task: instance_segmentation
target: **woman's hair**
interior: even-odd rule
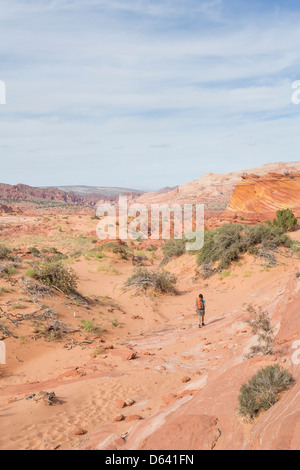
[[[202,300],[203,299],[203,295],[201,294],[199,294],[199,296]]]

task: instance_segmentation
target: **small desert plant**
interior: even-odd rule
[[[223,270],[220,275],[221,278],[223,279],[229,276],[230,275],[230,271],[226,270]]]
[[[20,310],[25,309],[28,307],[24,305],[19,303],[15,303],[17,304],[13,304],[11,307],[12,310]]]
[[[10,263],[12,264],[0,265],[0,277],[3,277],[8,279],[16,273],[19,266],[19,265],[15,263]]]
[[[175,287],[177,280],[176,276],[164,270],[150,271],[144,268],[138,268],[130,278],[126,281],[125,286],[128,288],[136,288],[137,292],[141,291],[145,291],[151,288],[153,291],[163,293],[176,294]]]
[[[1,286],[3,287],[0,287],[0,295],[2,295],[4,293],[9,293],[13,292],[13,290],[9,288],[4,287],[6,286]]]
[[[178,257],[183,255],[186,251],[186,246],[187,240],[184,238],[176,240],[177,239],[172,239],[168,240],[163,244],[162,249],[165,257],[171,258],[172,257]]]
[[[34,278],[35,276],[35,270],[32,268],[28,268],[25,273],[25,276],[30,278]]]
[[[91,320],[81,320],[81,324],[82,324],[84,330],[89,333],[93,332],[96,328],[94,324]]]
[[[118,275],[121,274],[116,268],[111,265],[100,265],[99,267],[98,265],[97,271],[100,271],[105,273],[106,274]]]
[[[260,307],[258,313],[251,304],[247,310],[251,315],[251,318],[246,321],[252,327],[252,333],[258,337],[258,344],[251,347],[250,351],[246,357],[250,358],[260,354],[264,355],[268,355],[272,354],[273,350],[274,340],[274,331],[271,325],[270,319],[268,313],[263,311]]]
[[[40,330],[37,331],[37,336],[35,337],[44,336],[47,341],[54,341],[62,339],[71,339],[69,335],[71,333],[76,331],[74,330],[69,329],[65,323],[58,321],[54,319],[51,319],[51,321],[48,326],[45,327]],[[45,312],[46,315],[50,314],[50,318],[52,318],[54,312],[49,309],[48,310],[48,314]]]
[[[286,370],[281,368],[276,364],[257,371],[259,372],[251,378],[247,384],[242,385],[238,399],[239,403],[238,410],[239,414],[248,421],[252,421],[258,415],[260,411],[266,411],[274,405],[278,399],[279,393],[289,388],[295,381],[292,375]]]
[[[119,323],[118,318],[115,318],[111,320],[111,325],[114,327],[118,327],[119,325]]]
[[[8,249],[5,245],[1,244],[0,247],[0,260],[10,259],[12,258],[11,254],[11,250]]]
[[[291,247],[291,250],[296,253],[299,253],[300,251],[300,247],[299,242],[294,242]]]
[[[18,338],[19,342],[21,345],[26,343],[27,342],[27,338],[22,334],[19,334]]]
[[[154,245],[152,243],[151,246],[147,248],[146,247],[146,251],[153,251],[151,252],[156,251],[157,251],[158,248]]]
[[[128,253],[128,247],[125,245],[121,245],[115,242],[109,242],[107,243],[106,243],[97,247],[99,249],[102,251],[109,251],[115,254],[118,254],[121,259],[127,259]]]
[[[246,278],[250,277],[252,274],[253,273],[249,270],[245,270],[242,274],[243,277]]]
[[[92,320],[81,320],[81,324],[84,330],[88,333],[100,334],[103,330],[102,327],[96,326],[95,325]]]
[[[105,350],[99,347],[97,347],[93,352],[93,353],[95,356],[100,355],[106,352],[105,351]]]
[[[29,254],[30,252],[33,256],[38,257],[39,257],[41,253],[40,252],[36,247],[30,247],[29,249],[28,247]]]
[[[203,279],[207,279],[209,278],[216,273],[217,273],[218,269],[214,268],[214,263],[212,262],[208,262],[201,265],[201,275]]]

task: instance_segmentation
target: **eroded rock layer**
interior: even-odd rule
[[[298,218],[300,215],[300,172],[288,174],[269,173],[266,175],[260,176],[252,174],[243,176],[242,182],[238,183],[233,193],[229,204],[225,212],[222,217],[223,220],[232,220],[236,219],[239,221],[242,217],[246,222],[255,223],[267,220],[275,216],[277,210],[290,208]]]

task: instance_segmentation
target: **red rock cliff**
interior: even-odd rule
[[[232,195],[229,205],[221,218],[224,220],[232,220],[236,219],[239,221],[242,216],[246,221],[254,223],[272,218],[276,216],[276,210],[290,208],[298,218],[300,215],[300,171],[292,174],[287,174],[269,173],[263,176],[251,175],[244,176],[241,182],[238,183]]]

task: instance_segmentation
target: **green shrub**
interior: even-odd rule
[[[242,274],[243,277],[246,278],[251,277],[252,273],[250,270],[245,270]]]
[[[97,271],[101,272],[100,271],[105,273],[106,274],[119,275],[122,273],[116,269],[116,268],[111,265],[107,265],[107,264],[105,265],[100,265],[97,267]]]
[[[9,263],[11,264],[1,265],[0,266],[0,277],[2,277],[8,279],[16,273],[18,267],[19,269],[20,265],[16,263]]]
[[[146,251],[150,251],[152,252],[157,251],[158,247],[152,244],[151,245],[151,246],[146,248]]]
[[[91,253],[95,253],[105,251],[114,253],[119,255],[121,259],[127,259],[128,255],[128,247],[125,245],[120,245],[119,243],[113,242],[107,242],[107,243],[100,245],[99,245],[91,250],[90,250],[89,254]]]
[[[93,353],[95,356],[100,355],[105,353],[105,350],[99,347],[97,347],[93,352]]]
[[[17,270],[17,266],[13,265],[11,265],[7,267],[7,271],[8,277],[12,276],[12,275],[16,274]]]
[[[9,293],[13,292],[13,290],[9,288],[4,287],[6,286],[1,286],[0,289],[0,295],[2,295],[4,293]]]
[[[291,247],[291,250],[296,253],[299,253],[300,251],[300,247],[299,242],[294,242]]]
[[[186,246],[187,240],[184,238],[176,240],[172,239],[168,240],[163,244],[162,249],[165,257],[171,258],[172,257],[178,257],[183,255],[186,251]]]
[[[94,324],[91,320],[81,320],[81,323],[85,331],[89,333],[93,332],[96,328]]]
[[[222,279],[223,279],[229,276],[230,275],[230,271],[226,270],[223,270],[220,275]]]
[[[112,326],[116,328],[117,326],[118,328],[119,324],[118,318],[115,318],[111,320],[111,322]]]
[[[204,244],[202,249],[198,252],[197,261],[200,266],[211,266],[217,263],[217,270],[220,272],[229,268],[232,262],[237,262],[242,254],[248,252],[255,255],[259,252],[258,246],[265,252],[268,250],[276,250],[280,245],[291,249],[293,242],[290,237],[284,233],[282,229],[271,224],[261,224],[254,226],[228,223],[230,224],[224,224],[214,230],[205,230]],[[214,272],[211,268],[212,274]]]
[[[278,210],[276,214],[277,218],[273,220],[273,226],[278,227],[285,231],[285,232],[293,230],[298,226],[298,222],[292,211],[289,209],[285,209],[281,210]]]
[[[77,276],[71,268],[69,269],[62,265],[60,261],[49,260],[45,260],[37,264],[32,264],[32,268],[34,269],[34,277],[41,282],[46,285],[50,287],[55,287],[62,291],[63,293],[68,294],[75,294],[77,287]]]
[[[251,422],[261,411],[266,411],[274,405],[278,399],[279,393],[289,388],[295,381],[291,374],[286,370],[281,368],[277,365],[267,367],[258,371],[258,373],[251,378],[248,383],[243,385],[240,390],[240,394],[238,398],[239,404],[238,410],[239,414]]]
[[[176,294],[175,287],[177,280],[176,276],[164,270],[150,271],[144,268],[138,268],[130,278],[126,281],[125,286],[129,288],[136,288],[137,292],[140,291],[145,291],[151,288],[153,291],[163,293]]]
[[[96,326],[94,325],[93,321],[89,320],[81,320],[81,323],[84,330],[88,333],[100,334],[103,330],[102,327]]]
[[[33,278],[35,277],[35,270],[32,268],[28,268],[25,273],[26,277]]]
[[[30,247],[29,249],[28,247],[29,254],[30,252],[33,256],[38,257],[40,256],[40,251],[35,247]]]
[[[1,244],[0,247],[0,260],[11,259],[11,250],[6,247],[5,245]]]

